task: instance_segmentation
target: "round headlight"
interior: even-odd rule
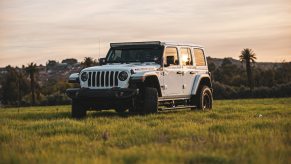
[[[87,72],[83,72],[81,75],[81,79],[83,82],[88,80],[88,73]]]
[[[128,73],[124,71],[120,72],[118,76],[119,80],[124,81],[128,78]]]

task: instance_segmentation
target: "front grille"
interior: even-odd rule
[[[119,71],[90,71],[92,72],[88,72],[89,76],[88,81],[88,87],[92,87],[105,88],[118,86],[118,75]]]

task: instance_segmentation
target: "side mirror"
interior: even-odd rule
[[[174,56],[167,56],[166,59],[166,64],[163,65],[166,67],[167,67],[171,65],[171,64],[175,64]]]
[[[100,58],[99,60],[99,64],[102,65],[106,64],[106,58]]]
[[[79,83],[80,82],[79,79],[79,73],[74,73],[70,75],[69,78],[68,82],[71,83]]]

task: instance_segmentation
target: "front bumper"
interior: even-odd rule
[[[103,89],[98,89],[80,88],[70,88],[66,90],[66,93],[70,98],[75,99],[75,98],[80,99],[97,99],[95,98],[104,99],[125,99],[130,98],[137,95],[138,93],[138,89],[122,88]]]

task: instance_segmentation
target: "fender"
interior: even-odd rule
[[[131,80],[136,81],[144,82],[146,78],[147,77],[152,76],[156,76],[159,80],[159,74],[157,72],[153,71],[148,71],[150,72],[138,72],[132,75],[131,74],[131,78],[130,76]]]
[[[150,71],[148,72],[140,72],[132,75],[130,79],[130,85],[133,85],[138,86],[143,88],[144,86],[148,86],[156,88],[160,97],[162,96],[161,87],[160,89],[159,73],[154,71]],[[155,79],[156,77],[156,81]],[[155,78],[152,78],[153,77]]]
[[[191,95],[196,95],[200,84],[201,80],[206,78],[207,80],[208,78],[210,82],[210,78],[211,79],[209,74],[197,74],[195,77],[191,93]],[[212,88],[211,82],[209,87]]]

